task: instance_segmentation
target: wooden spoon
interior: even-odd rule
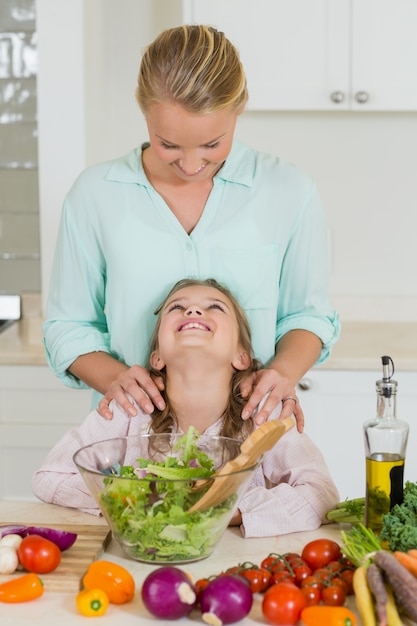
[[[261,455],[272,448],[282,436],[286,432],[294,426],[294,420],[291,416],[283,420],[275,419],[265,423],[251,433],[247,439],[241,444],[241,451],[239,455],[227,463],[215,474],[207,480],[214,482],[206,493],[189,510],[190,512],[199,511],[203,511],[224,501],[231,495],[236,492],[241,483],[247,478],[247,473],[242,471],[253,466]]]

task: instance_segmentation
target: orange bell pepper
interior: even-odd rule
[[[135,594],[135,581],[129,572],[123,567],[113,562],[102,560],[97,560],[90,564],[82,582],[85,589],[101,589],[106,592],[110,602],[114,604],[121,604],[126,603],[132,600]]]
[[[80,614],[89,617],[102,616],[107,611],[109,604],[109,599],[106,593],[101,589],[84,589],[77,594],[76,601],[77,608]]]
[[[356,616],[347,607],[337,606],[316,605],[304,608],[301,613],[301,621],[306,626],[356,626]]]
[[[40,597],[44,592],[43,584],[40,578],[34,573],[28,573],[0,584],[0,602],[11,603],[16,603],[29,601]]]

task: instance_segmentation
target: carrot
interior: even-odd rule
[[[391,588],[386,584],[387,602],[386,608],[387,614],[388,626],[404,626],[398,612],[394,597]]]
[[[376,620],[371,592],[368,585],[366,572],[367,568],[364,566],[360,566],[354,571],[353,580],[353,586],[357,607],[363,622],[363,626],[376,626]]]
[[[394,595],[398,608],[409,616],[412,620],[417,621],[417,578],[406,569],[393,554],[385,550],[379,550],[374,555],[374,561],[385,573]]]
[[[407,554],[412,557],[417,559],[417,549],[411,549],[407,551]]]
[[[399,551],[394,551],[394,556],[413,576],[417,577],[417,559],[407,553]]]
[[[376,564],[372,563],[367,567],[366,574],[367,582],[370,590],[374,598],[375,604],[375,609],[379,626],[387,626],[387,603],[388,599],[381,571]]]

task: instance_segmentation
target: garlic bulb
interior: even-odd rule
[[[16,548],[6,545],[0,545],[0,574],[10,574],[14,572],[17,568],[19,564],[19,561]]]

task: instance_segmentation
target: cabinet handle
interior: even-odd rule
[[[334,103],[338,104],[343,102],[344,100],[344,93],[340,91],[335,91],[331,93],[331,99]]]
[[[360,91],[355,94],[355,98],[357,102],[361,104],[365,104],[367,102],[369,98],[369,94],[368,93],[363,91]]]
[[[303,378],[299,381],[298,386],[299,388],[304,391],[310,390],[312,386],[312,382],[311,379],[307,378]]]

